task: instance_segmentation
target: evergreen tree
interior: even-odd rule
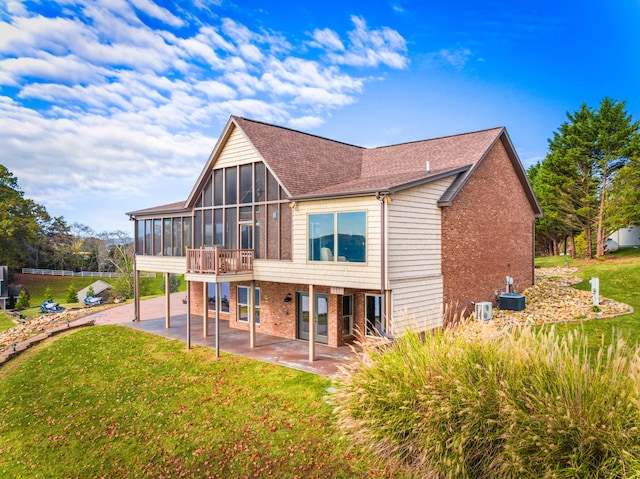
[[[70,283],[70,284],[67,291],[67,295],[66,302],[69,303],[78,303],[78,300],[77,291],[73,283]]]
[[[625,111],[625,103],[604,98],[596,111],[584,104],[573,114],[567,114],[568,121],[562,124],[549,143],[549,152],[541,164],[536,167],[534,190],[540,199],[544,214],[550,218],[546,223],[541,223],[540,230],[546,232],[552,225],[555,233],[568,235],[572,239],[575,232],[583,232],[586,242],[586,257],[591,259],[593,250],[593,233],[596,233],[596,256],[603,256],[605,241],[608,234],[623,225],[624,218],[630,219],[634,205],[633,188],[639,186],[637,168],[633,159],[638,151],[639,139],[639,125]],[[619,211],[623,206],[628,211],[626,216]]]

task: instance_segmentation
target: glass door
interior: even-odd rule
[[[320,294],[315,294],[315,316],[314,320],[315,330],[315,338],[316,342],[328,344],[328,295]],[[297,293],[297,320],[298,338],[308,340],[309,338],[309,293]]]

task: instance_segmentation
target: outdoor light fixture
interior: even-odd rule
[[[291,293],[287,293],[287,294],[284,299],[283,301],[286,303],[290,302],[292,300]]]

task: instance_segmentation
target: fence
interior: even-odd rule
[[[122,273],[112,272],[93,272],[85,271],[77,272],[65,270],[36,269],[28,268],[22,268],[22,274],[44,275],[53,276],[89,277],[100,277],[117,278],[122,276]],[[157,273],[141,273],[141,277],[155,277]]]
[[[36,269],[27,268],[22,268],[22,274],[44,275],[55,276],[89,277],[105,277],[114,278],[122,276],[122,273],[110,272],[95,272],[85,271],[77,272],[65,270]]]

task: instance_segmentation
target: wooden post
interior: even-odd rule
[[[216,314],[215,325],[216,329],[215,346],[215,350],[216,358],[219,358],[219,332],[220,334],[219,325],[219,321],[221,305],[221,290],[220,283],[216,282],[216,305],[215,303]]]
[[[249,307],[248,316],[249,321],[250,343],[250,348],[254,348],[255,346],[256,333],[255,330],[255,304],[254,306],[255,298],[255,281],[251,281],[251,287],[249,288],[248,309]]]
[[[164,273],[165,277],[165,328],[168,329],[170,328],[170,273]]]
[[[208,283],[203,281],[203,336],[206,338],[208,335]]]
[[[140,272],[136,269],[134,269],[134,317],[133,321],[140,321]]]
[[[315,319],[316,311],[315,290],[314,285],[310,284],[309,287],[309,361],[315,361]]]
[[[191,345],[191,335],[190,337],[191,329],[191,314],[190,285],[191,281],[187,281],[187,326],[186,343],[188,351]]]

